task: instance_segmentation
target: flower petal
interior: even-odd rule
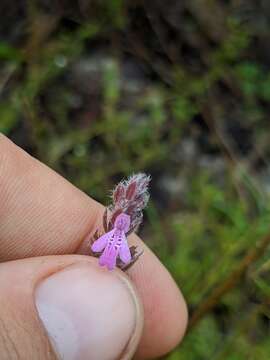
[[[123,235],[122,243],[120,248],[119,255],[122,262],[126,264],[130,262],[131,260],[131,255],[129,247],[127,241],[126,237]]]
[[[107,247],[101,256],[99,260],[99,264],[102,266],[107,266],[107,267],[109,270],[113,270],[115,268],[116,264],[116,260],[118,253],[119,249],[112,245],[112,246]]]
[[[110,238],[114,231],[114,230],[111,231],[103,235],[93,243],[91,247],[92,251],[97,252],[99,252],[103,250],[106,246]]]

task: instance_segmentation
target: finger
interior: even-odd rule
[[[53,171],[23,151],[6,138],[0,135],[0,235],[1,253],[0,257],[1,261],[41,255],[77,253],[89,253],[88,234],[94,231],[102,219],[103,207],[98,203],[79,190]],[[143,257],[138,261],[130,271],[130,275],[134,281],[141,296],[145,311],[145,326],[141,343],[139,347],[139,355],[143,358],[155,357],[168,351],[180,341],[186,328],[187,314],[185,303],[181,294],[166,270],[148,248],[141,241],[138,237],[134,236],[130,239],[140,247],[145,249]]]
[[[19,260],[0,264],[0,346],[1,360],[12,359],[27,360],[31,359],[50,360],[62,359],[67,360],[86,360],[129,359],[133,356],[140,337],[143,323],[142,309],[134,288],[126,276],[120,271],[111,272],[105,271],[97,265],[96,259],[75,255],[67,255]]]
[[[1,248],[0,261],[3,261],[33,256],[55,254],[66,254],[75,252],[82,240],[94,227],[102,207],[97,203],[53,171],[29,155],[1,134],[0,136],[0,228]]]
[[[139,259],[134,266],[129,271],[129,275],[135,284],[143,304],[145,316],[143,335],[137,353],[137,359],[155,358],[165,354],[170,351],[180,342],[184,335],[186,329],[188,316],[186,303],[180,291],[168,271],[160,262],[156,256],[143,244],[144,251],[143,258]],[[145,258],[152,259],[149,261],[145,261]]]

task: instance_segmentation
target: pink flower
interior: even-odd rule
[[[100,231],[97,229],[92,238],[92,244],[91,248],[93,256],[99,257],[99,265],[106,266],[111,271],[116,265],[123,270],[128,269],[139,257],[143,253],[137,251],[137,247],[133,246],[129,247],[127,241],[127,236],[136,230],[141,223],[143,218],[143,211],[149,199],[148,187],[150,180],[150,176],[140,173],[132,176],[127,179],[120,182],[115,188],[112,193],[112,204],[107,207],[103,215],[103,227],[105,234],[100,237]]]
[[[130,216],[123,213],[118,215],[115,221],[113,230],[108,232],[103,235],[93,243],[91,249],[95,252],[103,252],[99,259],[99,264],[102,266],[106,266],[110,270],[114,269],[118,255],[124,264],[128,264],[131,260],[131,255],[127,241],[126,236],[130,226]]]

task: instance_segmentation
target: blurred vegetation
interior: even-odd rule
[[[0,14],[5,14],[0,25],[0,130],[29,152],[62,174],[81,189],[105,204],[108,200],[108,193],[114,183],[124,176],[137,171],[144,171],[152,175],[152,200],[147,212],[142,235],[169,269],[185,295],[189,306],[191,319],[190,328],[181,347],[164,358],[191,360],[209,359],[218,360],[268,360],[270,356],[269,323],[270,268],[268,244],[270,240],[269,218],[270,150],[269,134],[270,66],[269,40],[270,6],[267,1],[203,0],[175,1],[91,1],[45,1],[19,1],[11,5],[5,0],[0,5]]]

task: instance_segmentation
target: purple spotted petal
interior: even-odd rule
[[[124,213],[120,213],[115,219],[114,224],[114,228],[110,231],[106,233],[94,242],[91,247],[92,251],[98,253],[103,252],[99,259],[99,264],[102,266],[106,266],[109,270],[113,270],[116,266],[117,260],[119,255],[120,260],[126,265],[130,264],[132,259],[130,250],[127,242],[126,233],[128,233],[130,229],[131,219],[130,215]]]
[[[116,264],[116,260],[119,250],[119,248],[113,245],[109,244],[104,251],[99,260],[99,264],[102,266],[106,266],[109,270],[113,270],[115,268]]]
[[[125,236],[123,236],[122,243],[121,247],[120,248],[119,254],[120,258],[121,259],[123,263],[128,264],[131,260],[131,255],[129,247]]]
[[[91,247],[92,251],[97,252],[101,252],[106,246],[110,238],[114,231],[115,230],[113,230],[109,232],[104,234],[104,235],[99,238],[93,243]]]

